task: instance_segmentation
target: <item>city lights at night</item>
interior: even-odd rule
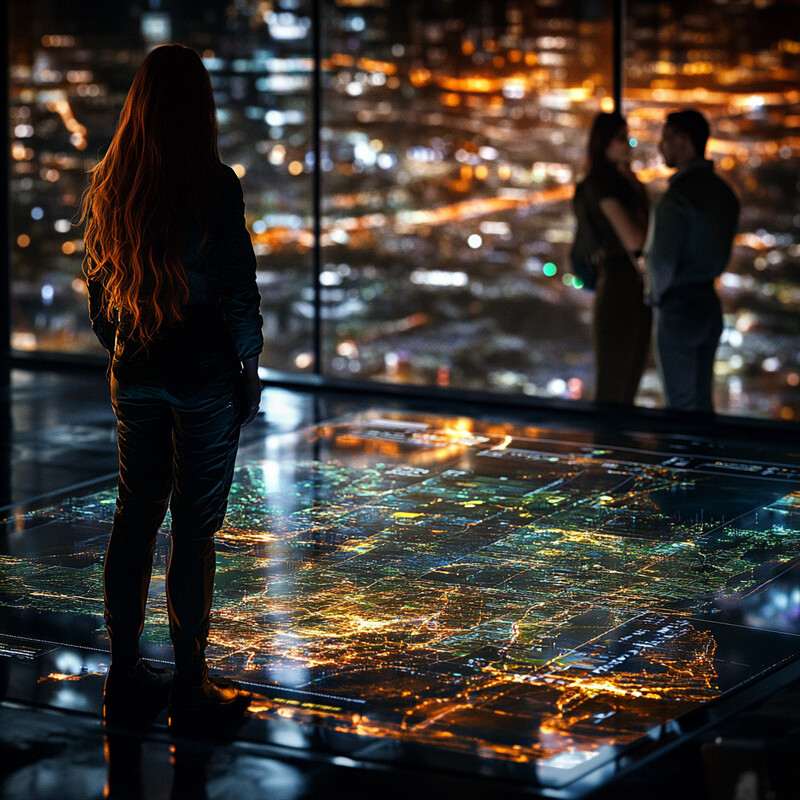
[[[544,784],[560,785],[664,725],[746,686],[797,656],[800,607],[797,579],[800,464],[740,459],[722,452],[683,454],[678,439],[601,439],[515,425],[377,411],[250,445],[241,455],[225,525],[217,538],[216,595],[209,658],[214,669],[256,690],[248,736],[264,737],[258,725],[279,719],[359,737],[406,742],[530,768]],[[41,647],[36,619],[61,634],[60,648],[89,646],[91,670],[80,657],[70,669],[37,659],[41,692],[52,693],[90,671],[102,675],[107,665],[102,624],[102,557],[114,507],[114,491],[104,490],[34,507],[8,519],[10,550],[2,556],[2,647],[16,650]],[[169,543],[164,535],[157,545],[145,637],[154,653],[170,653],[163,583]]]
[[[611,3],[524,1],[414,4],[413,25],[406,24],[406,4],[389,0],[353,3],[339,0],[325,4],[320,165],[322,273],[339,275],[336,284],[322,284],[323,370],[331,375],[591,399],[594,379],[590,337],[591,295],[569,271],[567,253],[574,233],[569,198],[582,173],[588,126],[595,112],[611,108]],[[305,0],[174,4],[159,10],[98,11],[90,1],[65,18],[45,2],[13,5],[11,88],[14,346],[20,349],[97,353],[84,314],[81,231],[62,222],[73,219],[87,174],[111,136],[130,78],[149,47],[175,38],[199,50],[211,74],[219,109],[222,154],[243,179],[249,224],[259,263],[267,345],[262,365],[287,371],[308,369],[315,288],[311,285],[313,136],[311,8]],[[798,10],[788,2],[697,2],[627,3],[624,107],[636,145],[634,167],[656,198],[669,176],[655,147],[664,115],[675,107],[698,106],[712,121],[709,154],[743,200],[744,211],[729,272],[719,282],[726,324],[716,364],[716,404],[724,412],[792,420],[800,413],[798,234],[800,209],[797,205],[800,44],[772,21]],[[639,403],[662,405],[661,389],[652,363],[640,388]],[[425,324],[398,331],[398,321],[424,314]],[[338,344],[348,339],[357,344],[357,356],[341,355]],[[464,275],[454,283],[419,278],[428,275]],[[52,302],[42,303],[41,284],[53,286]],[[553,392],[571,382],[582,390]]]
[[[793,798],[800,783],[800,447],[800,2],[796,0],[135,0],[8,0],[7,10],[7,232],[5,384],[0,411],[0,798],[322,798],[564,800]],[[217,198],[208,83],[197,56],[177,46],[153,54],[128,105],[144,156],[119,133],[119,174],[103,163],[136,72],[154,49],[172,42],[194,49],[212,81],[222,171]],[[110,357],[91,328],[85,270],[86,249],[98,263],[90,285],[95,323]],[[137,641],[155,526],[158,521],[143,631]],[[90,177],[112,175],[84,201]],[[94,207],[85,246],[81,207]],[[244,194],[246,234],[239,210],[235,173]]]

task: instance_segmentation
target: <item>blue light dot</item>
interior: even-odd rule
[[[42,208],[38,206],[36,206],[31,209],[31,217],[35,220],[40,220],[44,217],[44,212]]]

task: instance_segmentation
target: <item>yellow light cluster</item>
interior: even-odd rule
[[[62,98],[47,103],[47,109],[58,114],[61,118],[64,125],[71,134],[70,141],[77,150],[84,150],[87,146],[87,129],[76,120],[69,102],[66,98]]]

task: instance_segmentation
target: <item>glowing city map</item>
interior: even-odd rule
[[[257,720],[293,720],[340,733],[390,739],[479,757],[534,765],[539,780],[558,786],[612,748],[634,743],[653,729],[734,691],[800,656],[800,465],[723,457],[676,442],[623,440],[473,420],[376,411],[294,433],[273,435],[241,452],[225,526],[217,538],[218,562],[210,659],[217,672],[248,682],[260,694],[250,711]],[[36,657],[36,641],[102,647],[102,558],[115,506],[111,488],[9,516],[0,590],[0,642],[9,657]],[[163,585],[169,537],[160,536],[144,637],[155,646],[169,645]],[[55,634],[52,619],[73,619]]]

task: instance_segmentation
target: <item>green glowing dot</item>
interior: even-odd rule
[[[544,263],[543,270],[544,274],[549,277],[555,276],[557,272],[557,268],[555,264],[551,262]]]
[[[565,286],[569,286],[573,285],[574,275],[567,273],[562,276],[562,282]]]
[[[573,287],[578,289],[583,288],[584,284],[582,280],[577,276],[573,276],[573,280],[572,283]]]

